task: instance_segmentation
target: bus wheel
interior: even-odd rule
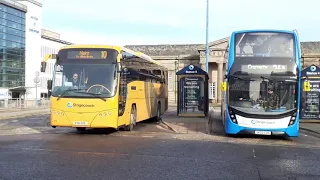
[[[79,132],[83,132],[87,129],[84,127],[76,127],[77,131]]]
[[[134,127],[136,124],[136,119],[137,115],[136,106],[134,105],[132,105],[130,117],[130,123],[127,127],[126,130],[128,131],[132,131]]]
[[[161,120],[161,105],[162,104],[158,103],[157,111],[157,115],[156,120],[159,121]]]

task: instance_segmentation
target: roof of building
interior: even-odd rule
[[[125,46],[125,47],[133,50],[142,52],[150,56],[169,56],[190,55],[197,55],[199,54],[198,50],[205,50],[205,44],[170,44],[166,45],[129,45]],[[302,52],[303,54],[312,53],[320,53],[320,41],[315,41],[311,42],[301,42],[301,46]],[[220,39],[216,41],[209,43],[209,46],[213,46],[217,44],[222,43],[228,40],[228,36],[227,38]]]
[[[68,45],[73,45],[73,43],[58,39],[43,35],[42,34],[41,38],[53,41],[63,44]]]
[[[73,43],[66,41],[60,39],[60,34],[46,29],[41,29],[41,38],[46,39],[48,40],[57,42],[63,44],[68,45],[72,45]]]
[[[42,7],[42,3],[39,2],[35,0],[13,0],[15,1],[19,1],[17,2],[22,1],[26,1],[34,4],[38,6]]]
[[[1,0],[1,3],[11,7],[14,8],[15,8],[24,12],[27,12],[27,6],[23,4],[19,3],[15,0]]]
[[[309,42],[301,42],[302,55],[303,54],[311,54],[320,53],[320,41],[311,41]]]
[[[136,51],[139,51],[146,54],[150,56],[171,56],[188,55],[199,54],[198,51],[202,44],[177,44],[167,45],[164,44],[160,45],[128,45],[123,47]]]

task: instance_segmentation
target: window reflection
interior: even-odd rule
[[[25,13],[16,9],[0,4],[0,87],[9,87],[24,86],[25,84],[25,38]]]

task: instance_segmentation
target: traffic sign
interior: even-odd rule
[[[37,75],[33,80],[35,84],[36,82],[36,84],[40,83],[40,79]]]

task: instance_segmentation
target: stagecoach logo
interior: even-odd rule
[[[253,124],[268,125],[273,125],[277,123],[274,121],[269,120],[271,121],[268,120],[266,121],[261,120],[251,120],[252,125]]]
[[[314,72],[316,70],[316,66],[311,65],[313,66],[310,67],[310,71]]]
[[[189,72],[187,69],[186,73],[190,73],[195,74],[198,72],[195,70],[194,69],[194,65],[189,65],[189,68],[188,66]]]
[[[306,75],[311,75],[309,76],[315,75],[319,75],[320,73],[320,72],[317,72],[317,67],[315,65],[311,65],[313,66],[310,66],[309,71],[306,72]]]
[[[77,108],[88,107],[95,107],[95,105],[91,104],[78,104],[70,102],[68,102],[67,105],[68,108],[79,107]]]
[[[67,105],[68,108],[72,108],[73,107],[73,103],[72,102],[68,102]]]
[[[189,65],[189,70],[191,70],[191,72],[194,68],[194,66],[193,65]]]

